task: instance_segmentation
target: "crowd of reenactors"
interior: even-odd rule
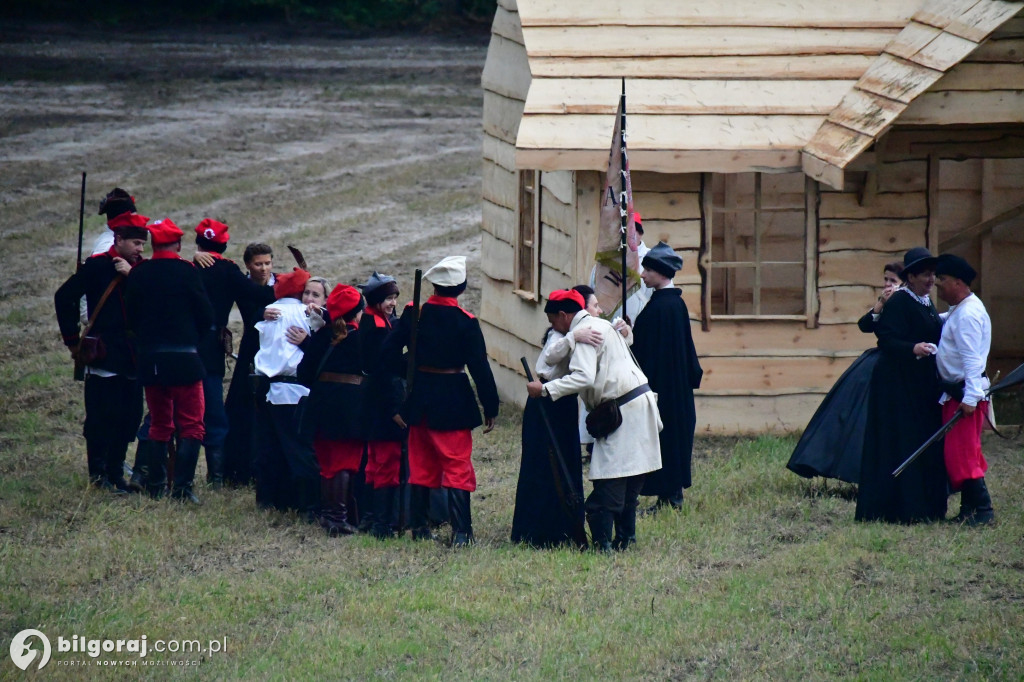
[[[478,321],[457,302],[466,287],[465,257],[447,257],[422,274],[433,295],[398,310],[399,288],[394,277],[373,272],[362,285],[332,284],[327,278],[312,276],[303,261],[289,273],[274,272],[272,248],[253,242],[244,249],[245,272],[223,255],[230,240],[228,225],[207,217],[194,227],[195,255],[188,261],[180,254],[187,234],[170,219],[152,220],[138,212],[132,195],[117,187],[99,203],[110,230],[76,272],[54,294],[59,329],[84,382],[86,451],[90,484],[116,495],[141,494],[199,503],[194,479],[201,451],[205,453],[208,488],[254,484],[259,507],[296,511],[336,536],[364,530],[384,539],[407,527],[417,539],[431,538],[438,522],[451,522],[453,545],[473,543],[470,494],[477,486],[471,458],[473,428],[493,429],[499,402]],[[236,354],[228,322],[232,306],[238,306],[244,329]],[[228,357],[236,358],[226,400],[222,391]],[[138,442],[133,467],[125,466],[131,443]]]

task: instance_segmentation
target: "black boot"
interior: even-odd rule
[[[431,489],[423,486],[409,484],[409,491],[410,498],[409,507],[409,526],[414,540],[428,540],[433,538],[428,519],[428,511]]]
[[[128,483],[129,491],[140,493],[145,492],[147,480],[149,476],[150,464],[150,441],[140,439],[138,442],[132,474]]]
[[[148,441],[149,451],[148,466],[149,470],[145,482],[146,491],[154,499],[161,499],[166,491],[167,481],[168,442]]]
[[[87,461],[89,482],[92,486],[103,489],[107,482],[106,475],[105,462],[106,444],[95,438],[86,438],[87,452]]]
[[[329,535],[333,537],[340,535],[350,535],[358,532],[356,527],[348,522],[348,501],[351,491],[351,472],[342,470],[330,480],[330,510],[326,510],[327,504],[322,505],[326,508],[321,515],[321,519],[326,519],[327,523],[325,527]]]
[[[223,446],[212,446],[210,447],[205,447],[205,454],[207,466],[207,482],[210,488],[214,490],[220,490],[224,484],[224,451]]]
[[[631,505],[628,501],[622,511],[614,516],[614,523],[615,537],[612,543],[612,548],[618,551],[623,551],[636,544],[636,513],[638,504],[635,500]]]
[[[322,517],[322,509],[323,505],[321,483],[324,479],[318,475],[313,476],[298,476],[290,480],[293,494],[294,506],[301,518],[310,523],[318,523]]]
[[[107,481],[111,484],[112,488],[111,492],[120,495],[126,495],[130,490],[127,482],[124,477],[124,466],[128,444],[127,442],[111,440],[108,444],[105,461],[105,472]]]
[[[641,515],[646,517],[651,516],[666,508],[674,511],[678,511],[682,509],[684,498],[683,488],[680,489],[667,496],[658,496],[656,503],[643,511]]]
[[[452,529],[452,547],[468,546],[474,543],[470,502],[471,492],[465,490],[448,488],[449,516]]]
[[[374,511],[373,515],[374,521],[370,531],[375,538],[384,539],[395,537],[396,533],[395,510],[395,499],[399,490],[398,486],[388,486],[374,489]]]
[[[587,521],[591,531],[592,543],[594,550],[601,553],[608,553],[613,549],[611,544],[614,521],[614,515],[611,511],[601,511],[591,512],[587,513]]]
[[[984,478],[974,480],[974,512],[971,518],[966,521],[968,526],[987,525],[994,523],[994,512],[990,496]]]
[[[201,440],[186,438],[180,440],[176,454],[172,497],[181,501],[199,504],[200,500],[193,492],[193,486],[195,470],[198,462]]]

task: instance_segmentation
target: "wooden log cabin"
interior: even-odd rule
[[[962,254],[980,270],[976,289],[992,314],[995,335],[989,369],[1013,367],[1024,359],[1024,289],[1018,279],[1024,252],[1024,3],[998,0],[777,0],[769,3],[752,0],[499,0],[484,72],[482,253],[483,287],[480,317],[496,377],[505,400],[526,399],[519,357],[535,358],[547,323],[542,308],[547,291],[588,281],[593,265],[603,183],[621,80],[626,79],[629,153],[636,209],[643,214],[648,247],[663,234],[685,262],[676,279],[690,311],[705,377],[697,396],[698,432],[731,433],[800,430],[841,372],[876,339],[859,332],[855,323],[876,297],[883,267],[915,245]]]

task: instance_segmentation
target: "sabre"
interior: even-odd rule
[[[581,550],[587,549],[588,545],[586,533],[582,522],[576,512],[579,508],[581,501],[577,492],[571,484],[571,478],[566,463],[558,445],[557,438],[545,405],[542,399],[535,399],[541,401],[538,406],[551,443],[551,449],[549,453],[549,461],[551,465],[556,491],[563,508],[572,523],[572,538]],[[522,356],[521,361],[528,381],[533,382],[533,376],[526,358]],[[562,483],[563,479],[568,484],[572,493],[567,497]]]
[[[896,477],[901,473],[929,447],[948,432],[965,414],[960,410],[958,410],[951,418],[920,447],[892,472],[892,476]],[[1024,363],[1011,372],[1001,381],[991,386],[986,392],[982,400],[988,400],[993,394],[1020,384],[1024,382]]]

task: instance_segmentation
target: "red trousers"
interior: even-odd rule
[[[359,470],[363,452],[364,441],[352,439],[336,440],[318,440],[313,443],[315,455],[320,467],[320,475],[324,478],[332,478],[344,469],[355,473]]]
[[[168,442],[174,433],[176,424],[181,438],[188,439],[203,440],[205,434],[204,417],[205,405],[202,382],[198,381],[190,385],[173,386],[151,385],[144,388],[145,396],[151,419],[148,439],[159,442]]]
[[[408,445],[409,455],[410,484],[432,488],[447,487],[473,492],[476,488],[476,479],[471,460],[472,444],[471,430],[437,431],[426,427],[410,425]]]
[[[401,458],[401,442],[389,441],[368,441],[367,446],[367,462],[365,472],[366,483],[374,488],[380,488],[400,485],[399,481]]]
[[[978,403],[974,412],[961,418],[944,437],[944,459],[948,477],[953,491],[959,491],[966,480],[983,478],[987,470],[987,463],[981,451],[981,435],[989,405],[986,400]],[[960,406],[960,402],[951,399],[942,405],[942,415],[943,423],[951,419]]]

